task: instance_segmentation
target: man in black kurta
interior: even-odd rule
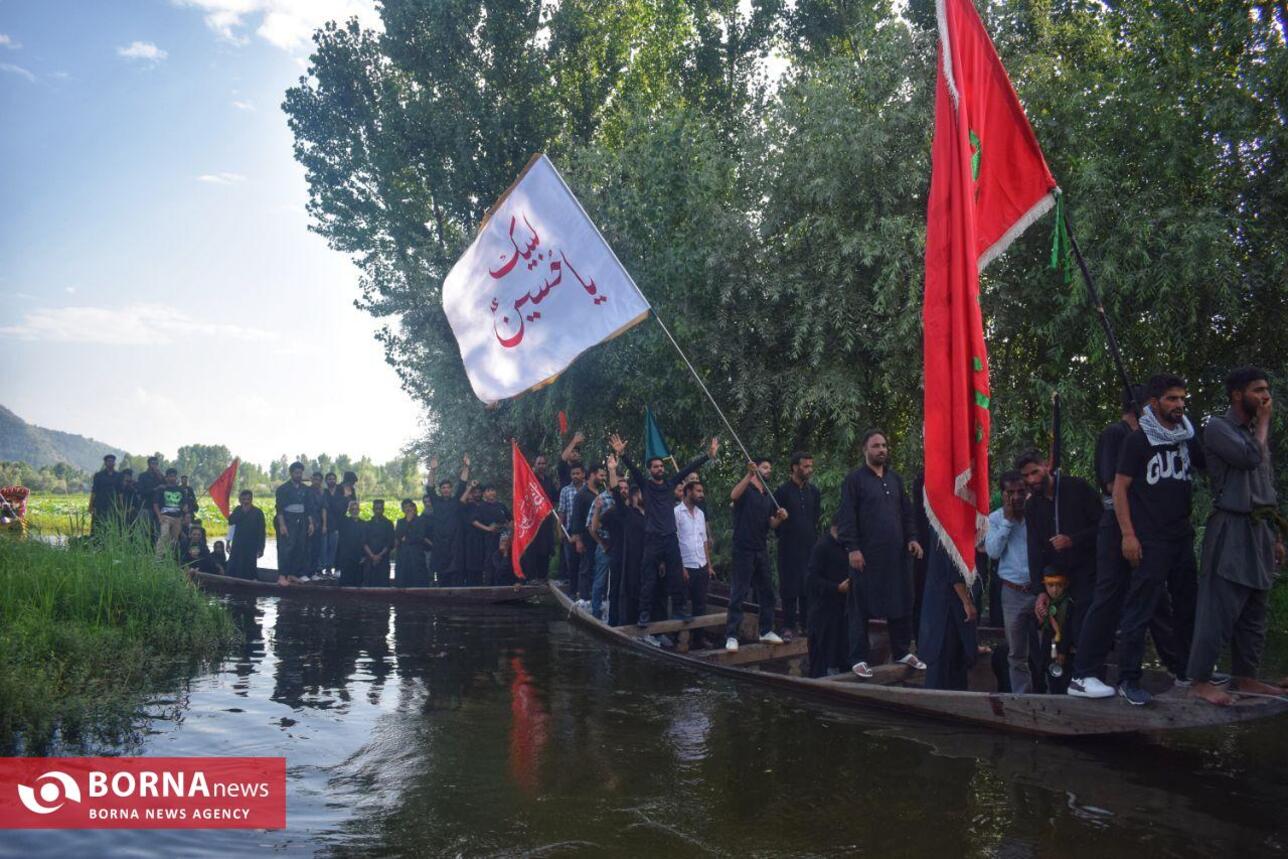
[[[850,659],[853,670],[861,677],[870,677],[868,623],[871,618],[886,617],[892,658],[922,671],[926,666],[911,652],[913,599],[911,561],[924,552],[915,535],[912,507],[900,476],[888,467],[889,451],[884,433],[870,430],[863,442],[865,464],[851,472],[843,484],[838,531],[848,553],[852,582],[849,594]]]
[[[838,536],[836,518],[826,535],[815,543],[808,560],[805,587],[808,593],[809,677],[822,677],[847,670],[850,666],[846,606],[850,585],[848,555]]]
[[[304,463],[292,462],[289,471],[291,478],[277,488],[276,500],[277,506],[277,584],[285,584],[309,575],[309,540],[315,526],[309,516],[309,511],[313,505],[312,490],[304,484]]]
[[[164,476],[159,466],[159,459],[155,455],[147,458],[147,468],[138,478],[136,482],[136,491],[141,501],[140,512],[140,519],[144,524],[150,541],[155,541],[158,534],[159,526],[152,506],[154,495],[157,489],[164,481]]]
[[[459,566],[456,556],[461,523],[461,502],[468,488],[470,469],[469,455],[462,457],[462,467],[456,482],[446,479],[437,482],[438,496],[434,503],[431,515],[430,541],[432,545],[430,564],[431,573],[438,586],[454,586],[459,584],[457,572]],[[434,484],[439,460],[435,457],[430,460],[430,485]]]
[[[91,515],[91,535],[101,536],[110,521],[118,520],[118,497],[121,485],[121,477],[116,471],[116,457],[112,454],[108,454],[103,457],[103,468],[93,475],[89,507]]]
[[[419,514],[414,501],[408,499],[403,502],[403,518],[399,519],[395,527],[396,559],[394,569],[395,585],[400,588],[419,588],[428,587],[428,569],[426,559],[427,542],[425,528],[426,522]]]
[[[778,502],[789,514],[777,531],[778,543],[778,580],[783,609],[784,640],[790,640],[800,624],[805,622],[808,602],[808,590],[805,586],[806,569],[818,536],[817,526],[821,507],[821,493],[810,481],[813,470],[813,457],[803,451],[791,454],[791,477],[775,490],[774,495]]]
[[[384,515],[384,499],[375,499],[372,504],[372,518],[366,525],[364,536],[364,553],[366,560],[364,583],[366,587],[388,587],[390,583],[390,556],[395,544],[395,528],[393,523]]]
[[[250,580],[256,580],[258,561],[264,551],[266,539],[266,524],[263,512],[253,504],[253,492],[244,489],[239,495],[239,506],[230,512],[229,523],[230,541],[227,572],[230,576]]]
[[[543,521],[535,537],[525,550],[519,562],[528,582],[544,581],[548,576],[551,556],[555,547],[555,525],[554,517],[547,516]],[[533,465],[534,475],[553,508],[557,507],[559,496],[559,489],[548,471],[547,457],[538,454]]]
[[[679,547],[674,514],[676,488],[692,473],[717,456],[719,449],[719,439],[713,436],[707,453],[699,456],[669,479],[664,478],[665,467],[660,457],[654,457],[645,463],[649,473],[646,477],[624,454],[626,443],[615,433],[609,440],[614,452],[625,465],[641,492],[646,522],[644,555],[642,560],[638,625],[642,627],[649,624],[658,579],[657,570],[662,567],[666,590],[672,601],[671,613],[680,619],[689,617],[683,577],[683,565]]]
[[[345,517],[339,521],[336,554],[336,563],[339,570],[339,585],[346,587],[359,587],[363,585],[363,575],[364,547],[366,535],[366,524],[360,517],[360,505],[355,499],[349,502]]]

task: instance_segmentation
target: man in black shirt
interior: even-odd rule
[[[766,489],[771,470],[771,462],[767,457],[747,463],[747,473],[733,489],[730,496],[733,503],[733,528],[731,586],[726,623],[725,651],[736,652],[739,646],[738,633],[743,617],[743,604],[750,591],[754,591],[758,609],[759,641],[769,644],[781,644],[784,640],[773,631],[776,599],[770,574],[767,540],[769,531],[778,528],[788,517],[787,509],[776,505]]]
[[[1045,617],[1048,598],[1042,579],[1051,572],[1065,575],[1072,604],[1064,635],[1072,642],[1077,642],[1081,621],[1090,603],[1095,584],[1096,535],[1102,508],[1098,493],[1086,480],[1068,475],[1053,476],[1045,457],[1031,449],[1017,457],[1015,467],[1020,473],[1029,492],[1024,511],[1030,579],[1030,592],[1036,596],[1035,610],[1039,618]]]
[[[197,516],[198,506],[195,492],[189,483],[189,477],[186,475],[179,475],[179,485],[184,494],[184,501],[188,511],[192,513],[195,518]]]
[[[384,514],[384,499],[375,499],[372,503],[372,517],[364,529],[364,544],[363,549],[366,563],[364,587],[388,587],[390,583],[390,554],[395,542],[395,526]]]
[[[1193,551],[1193,528],[1190,520],[1194,473],[1205,469],[1203,451],[1185,414],[1186,383],[1175,375],[1163,374],[1152,377],[1145,388],[1149,403],[1140,417],[1140,427],[1123,442],[1113,492],[1114,511],[1122,534],[1122,554],[1134,569],[1122,611],[1119,656],[1119,693],[1133,705],[1147,705],[1152,697],[1139,686],[1145,634],[1165,586],[1172,593],[1176,640],[1180,652],[1188,652],[1193,629],[1198,572]]]
[[[316,470],[311,476],[308,496],[309,500],[308,509],[310,519],[314,526],[309,538],[309,564],[308,569],[311,578],[321,574],[324,545],[324,529],[326,514],[326,507],[322,472]]]
[[[852,583],[847,597],[852,671],[861,678],[870,678],[868,624],[870,618],[886,618],[892,659],[920,671],[927,667],[911,650],[913,602],[912,560],[924,554],[916,535],[912,507],[900,475],[888,466],[889,450],[884,432],[869,430],[862,441],[865,464],[851,472],[843,483],[837,531],[848,552]]]
[[[660,457],[651,458],[646,464],[650,474],[646,477],[624,454],[627,443],[614,433],[609,440],[615,453],[624,463],[642,494],[646,521],[646,539],[640,575],[641,581],[638,626],[648,626],[657,582],[659,565],[663,565],[667,591],[672,601],[671,615],[683,619],[691,616],[686,606],[682,563],[674,518],[675,490],[687,476],[718,455],[719,443],[717,436],[711,439],[708,452],[698,457],[669,479],[664,479],[664,464]]]
[[[312,490],[303,483],[304,465],[298,461],[289,465],[289,479],[277,488],[275,497],[276,507],[275,519],[278,548],[279,584],[283,585],[298,581],[300,577],[307,577],[309,569],[309,540],[316,527],[310,515]]]
[[[103,468],[93,475],[89,505],[89,511],[91,515],[91,536],[102,536],[109,520],[118,517],[118,496],[121,486],[121,477],[116,471],[116,458],[114,454],[108,454],[103,457]]]
[[[120,471],[121,483],[117,498],[117,513],[123,526],[132,529],[139,518],[143,501],[139,494],[137,485],[131,468],[125,468]]]
[[[458,586],[458,570],[460,566],[456,559],[457,538],[460,527],[462,499],[467,490],[470,471],[470,459],[467,453],[462,458],[462,465],[455,485],[449,478],[437,482],[438,497],[434,502],[431,517],[430,541],[432,546],[430,559],[431,573],[438,586]],[[432,456],[429,465],[429,484],[434,486],[439,463],[438,456]]]
[[[805,577],[811,554],[818,539],[817,527],[821,505],[821,493],[810,481],[813,470],[813,456],[799,451],[792,454],[790,462],[791,477],[774,491],[774,497],[789,515],[778,529],[778,576],[784,615],[783,640],[790,640],[799,631],[798,626],[807,620],[807,591]]]
[[[155,541],[158,534],[158,525],[153,508],[153,500],[156,490],[164,481],[164,477],[159,467],[159,460],[157,456],[149,456],[147,460],[147,470],[137,479],[136,489],[141,500],[141,519],[145,524],[150,540]]]
[[[553,517],[547,516],[543,521],[534,539],[525,550],[519,562],[528,582],[543,582],[549,576],[550,557],[556,545],[555,536],[556,525]],[[546,455],[537,455],[533,464],[534,475],[553,508],[558,504],[559,489],[548,471],[548,461]]]
[[[338,567],[336,559],[339,536],[339,526],[346,516],[349,499],[338,484],[336,473],[330,472],[325,475],[325,487],[323,491],[323,501],[322,538],[323,542],[322,569],[329,573],[338,573]],[[427,514],[430,508],[427,503],[425,509]]]

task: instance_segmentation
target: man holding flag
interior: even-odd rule
[[[958,685],[964,678],[961,669],[973,659],[973,613],[961,597],[975,578],[975,549],[989,513],[988,461],[990,388],[979,296],[979,273],[1053,204],[1056,185],[1005,70],[970,0],[936,0],[939,46],[931,184],[928,204],[923,317],[925,490],[926,512],[936,537],[931,566],[940,574],[927,579],[918,649],[930,667],[926,684],[930,689]]]

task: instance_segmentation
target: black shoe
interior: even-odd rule
[[[646,628],[650,622],[650,617],[648,613],[641,613],[638,618],[637,625],[640,628]]]
[[[1218,686],[1228,686],[1232,678],[1230,674],[1213,670],[1208,682],[1213,685]]]
[[[1119,685],[1118,690],[1120,695],[1130,704],[1134,706],[1144,706],[1149,704],[1152,700],[1150,693],[1136,685],[1129,685],[1124,683]]]

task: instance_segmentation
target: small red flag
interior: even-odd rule
[[[232,490],[234,486],[240,461],[239,457],[234,459],[224,472],[207,488],[207,492],[214,501],[227,520],[230,515],[230,499]]]
[[[549,499],[514,440],[512,440],[513,501],[514,505],[514,531],[511,543],[511,554],[513,570],[517,578],[524,579],[520,564],[521,556],[536,536],[545,518],[554,512]]]
[[[560,434],[565,436],[568,432],[568,420],[565,411],[560,410],[558,414],[558,421]]]
[[[979,297],[979,272],[1053,204],[1056,185],[1005,70],[971,0],[935,0],[940,38],[930,193],[928,203],[923,316],[925,495],[927,515],[945,550],[968,581],[974,581],[976,544],[989,515],[988,453],[991,395]]]

